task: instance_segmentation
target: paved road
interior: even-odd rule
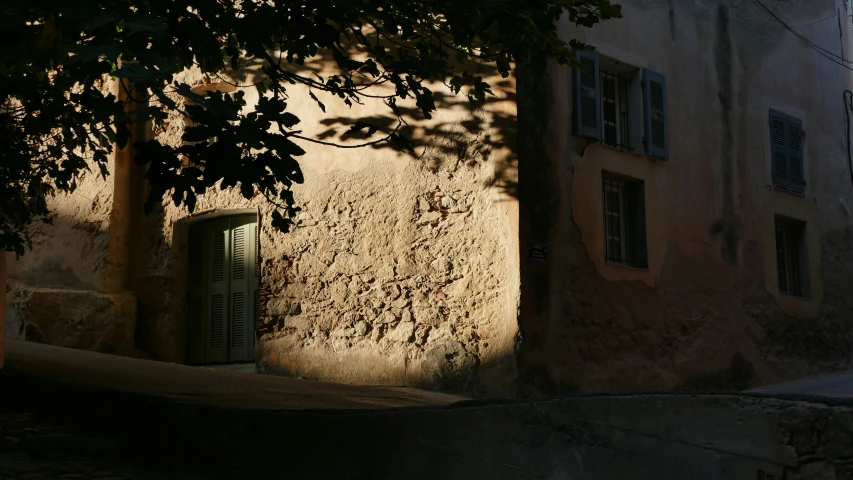
[[[387,410],[388,406],[442,406],[458,398],[409,389],[346,386],[151,362],[9,341],[7,366],[0,373],[0,479],[189,480],[196,478],[238,480],[377,478],[446,479],[586,478],[592,480],[634,479],[809,478],[853,478],[853,467],[848,466],[851,428],[821,400],[816,405],[722,395],[704,396],[671,394],[581,396],[534,402],[475,402],[448,408],[410,408]],[[760,392],[831,394],[826,388],[844,381],[826,378],[766,388]],[[803,438],[801,451],[790,448],[794,433]],[[809,442],[815,438],[827,439],[818,446]],[[834,469],[838,475],[822,475]]]
[[[0,412],[0,479],[7,480],[154,480],[200,480],[211,477],[217,472],[191,471],[178,465],[152,465],[151,458],[137,451],[130,455],[122,451],[120,440],[106,436],[96,436],[62,426],[31,413]]]
[[[116,356],[20,341],[7,340],[5,364],[2,371],[6,375],[55,384],[69,384],[85,389],[131,393],[166,398],[172,401],[227,408],[274,410],[296,410],[377,409],[426,406],[445,406],[465,398],[404,387],[377,387],[345,385],[195,367]]]
[[[761,387],[751,390],[747,393],[758,393],[766,395],[806,395],[827,397],[834,398],[846,398],[853,399],[853,372],[845,372],[847,373],[836,374],[800,380]]]
[[[282,478],[246,476],[243,471],[248,460],[255,464],[255,446],[241,429],[263,433],[273,420],[283,418],[273,428],[273,444],[312,425],[295,426],[301,416],[352,414],[357,417],[367,412],[404,407],[442,407],[465,398],[401,387],[353,386],[246,373],[252,369],[241,366],[200,368],[122,357],[19,341],[7,341],[5,364],[0,373],[0,480],[86,480],[196,480],[222,478]],[[235,466],[220,452],[179,440],[163,448],[164,436],[174,439],[186,434],[200,444],[202,439],[224,447],[229,454],[239,449],[244,460]],[[353,433],[344,429],[338,436]]]

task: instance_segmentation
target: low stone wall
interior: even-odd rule
[[[134,334],[137,304],[133,294],[107,294],[91,291],[32,287],[18,282],[9,281],[6,289],[4,313],[6,317],[5,334],[10,338],[37,342],[60,346],[120,355],[132,355],[134,351]]]

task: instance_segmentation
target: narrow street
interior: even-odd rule
[[[220,469],[220,464],[194,460],[180,455],[164,455],[150,432],[136,434],[135,425],[162,422],[165,409],[184,417],[182,406],[263,411],[360,410],[447,405],[463,398],[406,388],[381,388],[340,385],[234,372],[226,367],[214,369],[155,362],[17,341],[7,341],[5,366],[0,375],[0,480],[77,479],[101,480],[239,478]],[[161,431],[165,436],[175,434],[164,421]],[[100,402],[110,407],[102,409],[95,407]]]
[[[803,396],[804,387],[749,392],[745,395],[632,394],[575,396],[536,401],[471,400],[408,388],[350,386],[168,364],[29,343],[9,342],[0,382],[0,480],[77,479],[105,480],[166,479],[330,479],[426,479],[494,480],[513,479],[660,480],[820,479],[853,478],[852,423],[853,403],[844,398],[829,399]],[[823,379],[824,393],[841,381]]]
[[[39,417],[36,413],[16,413],[7,411],[0,413],[0,479],[6,480],[75,479],[110,480],[149,480],[164,479],[185,480],[210,478],[197,472],[193,474],[182,472],[179,465],[155,465],[141,452],[137,455],[122,451],[120,440],[104,436],[94,436],[81,431],[64,427]]]

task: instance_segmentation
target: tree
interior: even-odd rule
[[[620,17],[620,7],[607,0],[117,0],[28,0],[2,3],[0,21],[0,147],[0,249],[23,254],[31,241],[28,225],[37,220],[51,221],[46,198],[56,192],[73,192],[80,174],[94,164],[105,178],[112,145],[125,148],[133,122],[163,122],[170,112],[180,108],[169,94],[178,93],[192,100],[180,111],[193,121],[183,134],[184,145],[174,147],[152,140],[138,143],[136,161],[144,166],[151,189],[145,205],[146,214],[167,195],[192,211],[198,195],[214,187],[238,187],[247,199],[259,192],[276,205],[272,225],[286,232],[297,209],[291,186],[303,180],[297,158],[304,152],[294,140],[318,141],[302,135],[296,127],[302,120],[288,110],[288,86],[300,84],[311,88],[309,95],[323,112],[326,108],[315,91],[351,106],[375,95],[379,85],[393,86],[393,93],[382,95],[384,103],[401,119],[397,101],[413,101],[426,119],[437,109],[429,85],[443,81],[452,92],[467,95],[472,102],[484,101],[491,88],[465,61],[491,64],[505,78],[516,64],[528,64],[535,79],[546,74],[549,58],[563,65],[576,62],[571,49],[585,46],[559,39],[555,23],[564,12],[575,24],[590,27],[601,20]],[[247,60],[262,65],[263,78],[252,86],[262,95],[254,112],[244,112],[243,93],[198,95],[174,79],[176,73],[195,66],[213,78]],[[348,132],[407,151],[411,144],[396,129],[386,131],[360,120]],[[127,95],[137,107],[126,110],[124,101],[104,91],[104,80],[112,76],[126,80]],[[298,68],[319,55],[335,63],[338,72],[325,78]]]

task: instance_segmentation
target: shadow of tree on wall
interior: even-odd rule
[[[334,114],[303,107],[312,105],[306,101],[297,113],[312,138],[328,143],[350,145],[369,142],[394,129],[403,120],[398,132],[411,141],[415,154],[400,152],[399,158],[409,157],[411,165],[428,173],[454,175],[461,170],[488,167],[490,172],[477,188],[495,191],[514,199],[518,197],[517,156],[517,126],[515,81],[511,78],[501,79],[494,70],[478,66],[478,73],[487,79],[496,78],[491,87],[498,95],[487,97],[484,102],[471,102],[462,94],[456,95],[439,82],[433,88],[433,98],[439,110],[431,119],[426,119],[412,98],[397,102],[397,113],[377,102],[371,106],[353,105],[349,110],[338,108],[330,109]],[[486,362],[478,353],[449,351],[436,348],[424,360],[429,366],[424,378],[411,386],[476,395],[481,395],[485,391],[479,378],[480,372],[493,370],[514,371],[516,362],[514,351],[501,352]],[[262,77],[260,64],[244,60],[235,71],[226,73],[235,84],[248,85]],[[293,69],[299,73],[328,76],[329,58],[316,57],[310,61]],[[368,124],[379,130],[375,135],[351,134],[351,130],[359,121]],[[388,141],[361,147],[366,151],[393,151],[398,149]],[[297,377],[305,373],[291,369],[285,364],[266,371]],[[329,96],[319,98],[327,104],[343,101]],[[292,97],[308,94],[298,88],[291,93]],[[288,360],[294,362],[302,361],[295,352]],[[503,380],[514,385],[514,375],[510,374]],[[351,158],[356,161],[364,154],[360,152]],[[515,324],[518,320],[512,316],[506,320]],[[307,162],[311,160],[306,156],[297,160]],[[321,147],[334,151],[336,146]],[[276,328],[287,329],[284,324]]]
[[[462,168],[488,162],[494,162],[494,177],[485,187],[494,187],[512,198],[518,198],[518,162],[517,93],[514,78],[501,78],[494,66],[470,62],[462,65],[490,82],[492,90],[498,94],[489,96],[483,101],[467,100],[464,90],[455,95],[447,85],[436,82],[431,83],[432,97],[438,109],[432,120],[426,119],[412,97],[396,102],[396,114],[389,106],[384,113],[377,113],[372,108],[367,116],[359,115],[360,104],[353,104],[348,115],[328,115],[318,107],[314,115],[301,117],[303,123],[317,122],[324,127],[314,135],[315,140],[343,145],[356,141],[370,142],[393,130],[402,121],[397,131],[408,140],[416,153],[412,155],[415,161],[433,173],[441,169]],[[222,72],[228,82],[243,88],[263,77],[264,63],[253,59],[240,58],[236,68]],[[289,65],[289,69],[298,74],[321,78],[329,75],[328,67],[335,64],[330,55],[319,54],[300,65]],[[356,134],[350,131],[360,121],[379,129],[377,133],[368,135],[366,130]],[[364,147],[373,150],[401,150],[391,142],[380,142]],[[435,120],[448,108],[455,112],[453,120]],[[506,147],[511,153],[510,157],[493,155],[493,150]],[[318,99],[327,103],[344,101],[329,94],[327,98]],[[350,55],[357,56],[363,52],[353,49]],[[393,44],[385,42],[387,48],[397,48]],[[277,58],[279,53],[273,52],[272,58]],[[308,94],[299,90],[295,95]],[[505,104],[507,108],[500,108],[499,104]]]
[[[512,80],[505,80],[494,83],[493,88],[503,90],[504,98],[491,98],[482,103],[467,102],[452,102],[454,94],[437,91],[433,93],[436,104],[442,106],[451,105],[458,110],[455,120],[427,125],[419,109],[412,106],[398,106],[405,123],[398,132],[411,140],[415,151],[422,152],[415,158],[428,170],[436,174],[439,170],[452,170],[494,161],[495,175],[490,184],[483,187],[495,187],[514,198],[518,198],[518,179],[514,172],[517,167],[517,115],[504,109],[491,108],[494,104],[503,103],[514,106],[516,98]],[[374,115],[364,118],[357,118],[340,116],[324,118],[319,122],[327,128],[317,135],[319,139],[342,141],[352,138],[347,132],[359,121],[387,130],[393,128],[398,119],[390,112],[385,115]],[[511,158],[495,157],[493,151],[501,148],[509,148],[513,153]],[[365,148],[385,150],[396,148],[388,143],[377,143]],[[364,141],[370,138],[363,136]]]

